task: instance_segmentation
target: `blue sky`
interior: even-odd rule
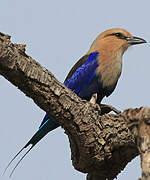
[[[11,40],[15,43],[22,43],[27,45],[26,50],[28,55],[32,56],[41,64],[52,72],[59,81],[63,82],[68,72],[75,62],[87,52],[90,45],[97,35],[108,28],[117,27],[124,28],[131,32],[133,35],[141,37],[145,39],[149,42],[150,36],[150,26],[147,20],[150,16],[149,7],[150,1],[118,1],[80,0],[73,1],[65,0],[61,1],[57,0],[53,1],[46,0],[42,1],[28,0],[24,1],[18,0],[2,0],[0,8],[0,31],[8,34],[12,36]],[[1,148],[0,155],[0,175],[10,160],[30,138],[36,131],[42,120],[45,112],[35,105],[34,102],[0,75],[0,104],[1,124],[0,128]],[[65,179],[69,179],[73,180],[80,179],[85,179],[85,175],[75,170],[72,165],[70,150],[68,139],[62,128],[58,129],[47,135],[28,155],[22,162],[13,175],[12,179],[19,180],[34,179],[39,180],[54,179],[52,180]],[[135,46],[131,48],[124,54],[123,61],[123,71],[115,92],[109,97],[102,102],[110,104],[121,110],[131,107],[149,106],[149,94],[150,90],[149,75],[150,60],[149,59],[149,43],[141,45]],[[134,179],[138,179],[141,173],[140,166],[140,160],[136,157],[118,177],[119,180]],[[1,179],[8,180],[10,172],[13,166],[12,166]]]

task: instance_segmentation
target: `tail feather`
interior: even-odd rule
[[[12,171],[10,175],[10,177],[11,177],[13,173],[22,160],[39,141],[49,132],[57,128],[58,126],[59,128],[59,126],[58,122],[53,120],[49,118],[50,119],[48,119],[41,125],[39,129],[27,143],[13,158],[8,164],[4,171],[3,175],[4,175],[6,171],[11,164],[21,152],[31,144],[32,145],[29,149],[21,158],[15,166]]]
[[[22,151],[23,151],[24,147],[12,158],[12,159],[8,164],[3,173],[3,175],[4,175],[8,168],[11,164]]]
[[[41,123],[39,128],[41,128],[47,121],[48,119],[49,121],[50,117],[48,113],[47,112]]]
[[[13,173],[17,167],[24,158],[34,146],[33,144],[29,149],[21,158],[17,163],[11,172],[9,177],[11,177]],[[17,156],[21,151],[13,158],[13,159],[9,164],[7,168],[8,168],[11,163]],[[22,151],[24,149],[23,147]]]

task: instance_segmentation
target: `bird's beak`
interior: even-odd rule
[[[144,43],[148,43],[143,39],[138,37],[132,36],[134,37],[128,38],[126,39],[129,44],[132,45]]]

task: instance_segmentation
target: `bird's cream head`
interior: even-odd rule
[[[124,29],[116,28],[112,28],[114,29],[110,29],[103,32],[96,38],[91,46],[91,47],[88,53],[91,52],[95,51],[99,51],[99,52],[103,53],[104,50],[107,55],[114,53],[113,54],[115,55],[117,53],[121,54],[121,55],[126,51],[129,46],[137,44],[146,43],[146,41],[144,39],[137,37],[134,36],[130,33]]]

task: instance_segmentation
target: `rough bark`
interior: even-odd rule
[[[128,118],[127,121],[126,121],[130,130],[134,135],[137,142],[137,146],[139,150],[141,159],[142,178],[138,180],[150,180],[150,109],[148,108],[142,108],[140,112],[138,114],[134,114],[133,113],[131,110],[127,115],[132,117],[132,119]],[[133,114],[134,116],[134,118],[133,119]]]
[[[76,169],[84,173],[88,173],[87,180],[101,180],[106,179],[113,180],[118,174],[133,158],[139,154],[137,146],[137,124],[133,122],[141,117],[149,111],[143,111],[144,108],[126,110],[118,115],[110,114],[101,115],[101,110],[98,105],[82,100],[62,84],[56,80],[54,76],[46,69],[25,53],[25,46],[14,44],[10,42],[10,36],[0,33],[0,74],[2,75],[34,101],[40,108],[49,113],[52,117],[56,119],[65,130],[70,142],[71,153],[71,157],[73,165]],[[131,129],[134,133],[130,133]]]

